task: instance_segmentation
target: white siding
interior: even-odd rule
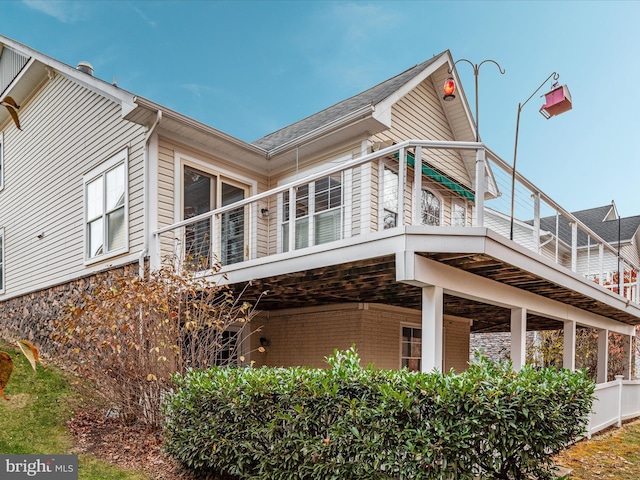
[[[0,193],[0,226],[5,228],[6,266],[6,291],[1,300],[64,282],[136,257],[142,248],[143,142],[143,127],[121,119],[121,111],[118,105],[57,74],[42,87],[21,109],[22,132],[10,127],[4,133],[4,171],[5,188]],[[106,261],[84,266],[84,236],[83,175],[125,148],[129,150],[129,253]]]

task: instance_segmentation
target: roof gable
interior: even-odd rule
[[[393,77],[377,85],[308,117],[292,124],[252,142],[255,145],[269,151],[295,140],[334,122],[368,108],[373,111],[374,107],[391,96],[441,58],[447,52],[444,52]]]

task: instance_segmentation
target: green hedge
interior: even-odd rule
[[[186,468],[202,478],[219,474],[262,480],[316,479],[471,479],[475,477],[500,479],[545,478],[549,476],[550,458],[583,432],[592,406],[594,386],[584,372],[526,367],[516,374],[509,363],[492,364],[485,358],[462,374],[416,373],[378,370],[360,367],[358,355],[351,349],[328,358],[330,369],[278,368],[225,368],[191,372],[175,378],[177,389],[166,398],[166,450]]]

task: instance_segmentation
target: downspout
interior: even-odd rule
[[[144,151],[143,174],[144,181],[143,192],[143,228],[144,242],[143,249],[140,253],[138,258],[139,268],[139,275],[142,279],[145,274],[145,258],[149,251],[149,234],[149,207],[150,203],[149,198],[150,183],[149,172],[149,145],[150,139],[162,118],[162,111],[158,110],[155,122],[148,129],[145,135],[144,142]]]

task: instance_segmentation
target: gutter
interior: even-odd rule
[[[145,274],[145,258],[149,251],[149,207],[150,203],[149,196],[150,181],[149,174],[149,144],[151,137],[162,118],[162,111],[158,108],[155,122],[148,129],[144,138],[144,150],[143,173],[144,182],[143,191],[143,232],[144,242],[143,249],[138,256],[139,270],[139,275],[142,279]]]

